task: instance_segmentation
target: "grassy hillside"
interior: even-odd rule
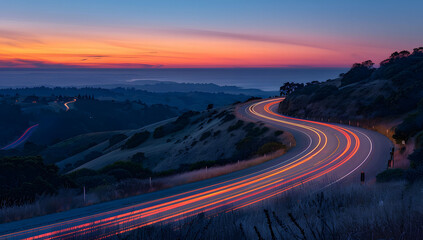
[[[233,105],[228,107],[216,109],[211,108],[202,112],[188,111],[177,117],[149,125],[138,129],[84,134],[64,140],[46,148],[40,152],[46,163],[56,165],[39,165],[44,168],[52,168],[55,177],[59,177],[63,183],[52,183],[50,178],[44,181],[55,185],[53,191],[40,191],[28,201],[24,200],[19,204],[0,208],[0,221],[11,221],[65,210],[86,205],[140,194],[217,176],[225,174],[259,164],[279,156],[288,150],[289,145],[295,146],[295,141],[290,133],[284,132],[258,122],[246,122],[236,117],[235,110],[240,105]],[[82,186],[87,190],[86,202],[81,201],[82,195]],[[38,184],[37,179],[30,179],[29,184]],[[27,157],[39,161],[43,161],[41,157]],[[10,174],[15,174],[12,169]],[[151,176],[152,182],[148,182]],[[24,192],[20,194],[26,196]],[[58,202],[63,204],[54,204]]]
[[[354,64],[350,70],[336,79],[328,80],[322,83],[312,82],[298,88],[288,95],[279,107],[279,111],[283,114],[318,120],[350,124],[377,130],[396,141],[396,151],[394,157],[398,160],[405,160],[408,154],[415,151],[412,156],[408,157],[411,162],[412,171],[408,171],[409,179],[414,179],[418,176],[423,176],[423,160],[420,152],[421,146],[421,134],[423,130],[423,47],[414,49],[411,53],[407,51],[395,52],[387,59],[381,62],[379,68],[375,68],[373,63],[369,61]],[[403,168],[409,164],[402,164]]]
[[[372,63],[368,61],[361,63],[354,64],[352,68],[345,74],[341,74],[338,79],[329,80],[323,83],[315,82],[310,83],[290,94],[285,101],[281,103],[279,109],[282,113],[304,117],[312,117],[335,118],[349,120],[375,118],[381,118],[401,116],[417,109],[418,105],[422,105],[423,89],[423,48],[417,48],[411,53],[405,51],[393,53],[388,59],[382,62],[380,68],[374,68]]]
[[[137,128],[178,115],[181,112],[176,108],[161,104],[149,105],[139,101],[127,101],[123,102],[100,100],[79,96],[75,102],[69,104],[69,110],[67,111],[64,103],[76,99],[72,97],[57,97],[53,96],[47,97],[42,97],[34,96],[22,97],[0,96],[0,110],[6,113],[0,120],[1,125],[0,130],[0,146],[3,146],[11,142],[21,135],[25,129],[34,124],[40,124],[29,140],[39,145],[50,145],[54,143],[77,135],[94,132],[111,131]],[[0,154],[9,154],[4,152]]]
[[[266,154],[285,147],[292,140],[289,134],[272,129],[259,123],[245,122],[236,118],[233,113],[235,106],[222,109],[199,112],[189,111],[174,119],[162,123],[150,125],[137,130],[123,131],[109,135],[109,138],[57,163],[63,171],[69,171],[87,168],[94,170],[99,170],[104,167],[119,161],[139,162],[145,168],[153,172],[167,174],[189,171],[209,166],[222,165],[240,160],[244,160],[252,157]],[[87,139],[93,139],[93,135],[85,135],[65,141],[75,143],[79,141],[87,143]],[[66,146],[66,143],[59,143],[58,145]]]

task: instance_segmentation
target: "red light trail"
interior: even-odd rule
[[[76,237],[93,238],[105,238],[130,231],[147,225],[177,221],[203,212],[208,215],[239,209],[269,198],[310,182],[319,185],[319,189],[344,179],[357,170],[369,159],[374,150],[374,143],[369,136],[356,128],[293,118],[280,115],[273,110],[284,99],[278,98],[258,102],[240,107],[237,111],[244,117],[265,122],[276,127],[287,129],[298,136],[297,146],[283,156],[261,165],[226,175],[221,177],[158,192],[151,199],[142,201],[123,207],[116,201],[108,204],[117,203],[114,210],[106,210],[96,214],[87,214],[83,217],[74,217],[68,216],[68,220],[64,220],[51,224],[43,224],[38,227],[28,227],[20,231],[12,230],[0,238],[23,239],[68,239]],[[66,212],[60,213],[61,219],[66,218]],[[324,176],[333,179],[325,182]]]

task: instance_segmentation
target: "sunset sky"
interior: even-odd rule
[[[54,68],[69,67],[134,68],[221,67],[346,67],[355,62],[371,59],[378,63],[394,51],[423,46],[423,1],[399,1],[395,0],[373,1],[301,1],[251,1],[247,0],[237,1],[98,1],[74,0],[70,1],[48,0],[1,0],[0,5],[0,67]]]

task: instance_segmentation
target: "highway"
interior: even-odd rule
[[[0,239],[68,239],[77,237],[88,238],[105,238],[152,224],[175,221],[203,212],[208,215],[239,209],[272,197],[292,189],[309,187],[316,192],[336,184],[346,184],[350,182],[360,182],[360,172],[364,170],[367,179],[372,179],[379,172],[386,168],[392,143],[384,136],[372,131],[349,126],[323,123],[292,118],[279,115],[276,111],[281,98],[274,98],[245,104],[237,108],[237,114],[242,118],[262,122],[292,133],[296,140],[296,145],[283,156],[253,167],[218,177],[129,198],[104,203],[45,216],[0,225]]]
[[[23,134],[16,140],[8,145],[0,149],[1,150],[9,150],[17,147],[23,143],[28,139],[38,126],[38,124],[36,124],[32,126],[25,130]]]

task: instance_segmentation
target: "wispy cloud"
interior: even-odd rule
[[[4,60],[0,60],[0,68],[68,68],[79,67],[79,66],[67,64],[55,63],[48,62],[44,61],[32,60],[16,58],[12,59]]]
[[[0,60],[0,68],[40,68],[44,69],[59,68],[98,68],[96,67],[105,68],[160,68],[164,65],[159,65],[139,63],[108,63],[96,64],[98,63],[86,64],[83,58],[81,61],[85,63],[80,65],[76,64],[68,64],[56,63],[44,61],[33,60],[14,58],[15,59]]]
[[[19,46],[19,43],[33,43],[42,44],[43,42],[34,36],[30,34],[22,32],[0,29],[0,39],[2,39],[1,43],[8,45],[15,46]]]
[[[255,34],[238,33],[219,31],[211,30],[189,29],[168,29],[163,31],[174,34],[186,35],[216,38],[221,38],[237,40],[263,42],[268,43],[285,44],[316,48],[327,50],[332,50],[332,47],[320,45],[303,39],[297,39],[293,37],[286,37],[274,36]]]

